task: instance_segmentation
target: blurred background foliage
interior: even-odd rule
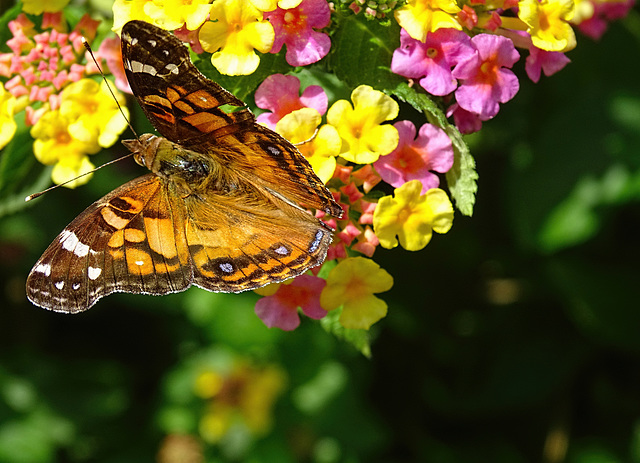
[[[88,185],[72,191],[60,189],[23,208],[7,182],[0,184],[0,235],[2,306],[0,313],[0,462],[23,463],[68,462],[289,462],[548,462],[595,463],[640,462],[640,158],[640,18],[637,7],[622,23],[616,23],[598,44],[582,37],[567,69],[535,85],[523,78],[519,94],[480,133],[468,139],[480,173],[478,201],[473,218],[457,216],[453,229],[416,253],[378,249],[375,259],[396,278],[393,290],[381,295],[389,304],[389,315],[372,328],[372,358],[366,359],[351,346],[326,333],[318,322],[307,319],[292,333],[267,329],[253,313],[255,294],[219,295],[196,289],[164,297],[111,295],[85,314],[66,316],[35,308],[24,297],[26,273],[56,234],[89,203],[142,171],[130,161],[101,170]],[[27,145],[23,164],[11,165],[0,157],[0,172],[35,167]],[[95,155],[95,164],[109,160],[114,152]]]

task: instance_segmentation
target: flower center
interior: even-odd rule
[[[426,52],[426,54],[428,58],[433,60],[434,59],[438,56],[438,51],[436,48],[430,47],[429,47]]]

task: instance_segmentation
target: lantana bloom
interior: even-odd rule
[[[403,248],[412,251],[423,249],[431,240],[432,232],[443,233],[448,232],[452,225],[454,211],[451,202],[444,191],[437,188],[431,189],[425,194],[421,194],[422,186],[418,180],[413,180],[394,190],[394,196],[386,196],[380,199],[374,213],[373,220],[374,231],[378,237],[382,247],[390,249],[398,246],[398,240]]]
[[[373,294],[390,290],[393,285],[393,279],[391,275],[370,259],[363,257],[351,257],[343,260],[331,270],[327,278],[327,284],[322,292],[320,300],[322,307],[327,310],[333,310],[342,306],[342,312],[339,319],[342,326],[351,329],[369,329],[371,325],[387,315],[387,304]]]
[[[380,125],[386,121],[392,120],[397,117],[399,110],[398,103],[382,92],[378,91],[367,85],[360,85],[351,94],[352,105],[348,100],[339,100],[332,105],[327,114],[327,122],[336,128],[342,139],[342,147],[340,155],[343,159],[359,164],[365,164],[375,162],[379,156],[390,153],[398,145],[398,132],[391,124]]]
[[[416,139],[416,126],[410,121],[400,121],[393,124],[399,134],[399,142],[397,148],[389,154],[381,157],[374,163],[374,167],[384,181],[395,187],[399,187],[411,180],[419,180],[422,184],[422,195],[428,190],[439,186],[439,177],[430,171],[445,173],[452,167],[454,160],[454,154],[451,140],[442,129],[428,123],[423,124]]]
[[[155,21],[145,12],[147,4],[151,4],[151,0],[115,0],[112,8],[113,14],[113,22],[112,31],[113,31],[119,34],[124,24],[132,20],[139,20],[151,23]]]
[[[246,0],[217,0],[213,3],[210,15],[211,21],[207,21],[200,29],[199,37],[202,47],[205,51],[213,53],[211,60],[212,64],[220,72],[227,75],[247,75],[253,73],[260,63],[260,59],[255,50],[265,54],[271,50],[274,40],[274,31],[272,25],[267,21],[263,19],[263,13]]]
[[[92,170],[94,166],[88,159],[87,154],[96,154],[101,148],[95,139],[88,141],[76,139],[69,131],[69,120],[60,114],[59,110],[45,112],[31,129],[31,135],[34,139],[33,150],[37,160],[46,165],[55,164],[51,175],[54,183],[59,184]],[[74,188],[89,181],[91,175],[86,175],[64,185],[69,188]]]
[[[245,361],[238,360],[230,367],[205,370],[196,378],[195,391],[199,397],[210,400],[210,405],[199,423],[199,430],[202,438],[209,443],[216,443],[226,435],[230,428],[237,426],[243,426],[253,434],[261,435],[270,429],[272,421],[272,409],[278,397],[284,389],[286,384],[286,375],[279,367],[269,365],[262,367],[252,365]]]
[[[313,108],[302,108],[286,115],[276,124],[276,131],[294,144],[310,163],[317,176],[325,183],[329,181],[333,175],[336,165],[336,156],[339,155],[342,143],[337,130],[331,125],[324,125],[318,129],[317,128],[321,121],[321,115]]]
[[[327,313],[320,305],[320,294],[326,283],[323,279],[310,275],[303,274],[291,280],[289,284],[281,284],[275,294],[261,298],[256,302],[255,311],[259,318],[269,327],[278,327],[286,331],[293,330],[299,326],[300,320],[297,310],[299,306],[303,313],[312,319],[322,319]]]
[[[164,29],[169,30],[177,29],[185,25],[188,30],[196,30],[206,21],[211,9],[210,0],[153,0],[146,3],[143,10],[153,19],[155,24]]]
[[[278,7],[285,9],[295,8],[300,4],[302,0],[249,0],[255,7],[262,11],[267,12],[274,10]]]
[[[257,116],[257,121],[274,130],[277,123],[281,118],[293,111],[306,107],[316,109],[322,116],[326,113],[328,105],[328,98],[323,88],[317,85],[307,86],[300,96],[300,80],[295,76],[279,74],[273,74],[266,78],[258,88],[255,93],[255,103],[259,108],[271,111],[263,113]]]
[[[550,76],[564,68],[570,61],[570,59],[560,52],[551,52],[539,49],[533,46],[530,49],[530,53],[525,62],[525,70],[529,78],[535,83],[539,81],[542,71],[546,76]]]
[[[420,78],[419,84],[432,95],[443,96],[453,92],[457,87],[457,80],[452,77],[451,70],[459,61],[469,58],[474,52],[469,36],[464,32],[449,28],[444,28],[432,33],[427,34],[425,42],[411,38],[408,32],[402,28],[400,35],[400,47],[394,51],[391,64],[391,72],[410,78]]]
[[[105,82],[99,83],[91,79],[83,79],[66,87],[62,93],[60,111],[61,115],[71,121],[69,125],[69,132],[73,134],[74,138],[90,143],[95,140],[103,149],[113,145],[127,126],[127,123],[107,86]],[[121,93],[114,91],[122,110],[128,116],[125,100]]]
[[[394,16],[400,26],[407,31],[410,36],[415,39],[424,42],[428,32],[434,32],[441,28],[453,28],[461,31],[462,27],[455,16],[460,10],[455,0],[409,0],[406,4],[395,11]]]
[[[26,13],[35,15],[39,15],[45,12],[55,12],[62,11],[64,7],[66,7],[70,0],[22,0],[22,10]]]
[[[16,101],[15,97],[5,90],[4,86],[0,82],[0,149],[4,148],[13,138],[17,128],[17,125],[14,118],[14,113]]]
[[[270,53],[278,53],[285,43],[287,48],[285,57],[288,64],[292,66],[303,66],[315,63],[327,55],[331,46],[331,41],[328,35],[314,30],[327,27],[330,23],[330,9],[326,0],[303,0],[297,7],[286,9],[280,7],[265,14],[266,19],[272,24],[275,32],[275,39]]]
[[[568,22],[573,18],[575,6],[575,0],[521,0],[518,4],[518,17],[529,26],[527,31],[531,36],[534,46],[547,51],[557,51],[564,52],[572,50],[576,45],[575,33]]]
[[[451,74],[462,82],[455,92],[457,102],[461,108],[476,114],[483,120],[489,120],[499,112],[499,103],[504,103],[513,98],[519,89],[519,83],[517,77],[510,69],[520,56],[516,50],[511,40],[505,37],[487,34],[480,34],[470,39],[477,50],[476,54],[458,64]]]

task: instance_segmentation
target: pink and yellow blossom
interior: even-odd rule
[[[255,312],[268,328],[277,327],[287,331],[293,330],[299,326],[300,320],[297,309],[300,308],[305,315],[314,319],[321,319],[328,313],[319,305],[320,294],[326,283],[323,279],[310,275],[303,274],[278,286],[277,291],[273,294],[262,298],[255,304]]]
[[[342,146],[340,155],[343,159],[359,164],[365,164],[375,162],[379,156],[390,153],[398,144],[398,132],[392,125],[382,124],[397,117],[399,109],[398,104],[389,96],[366,85],[361,85],[354,90],[351,95],[352,104],[346,100],[339,100],[332,105],[327,114],[327,122],[336,128],[342,140]]]
[[[257,121],[274,130],[278,121],[287,114],[302,108],[312,108],[316,110],[322,115],[326,113],[328,105],[328,98],[323,88],[317,85],[307,86],[300,95],[300,80],[293,75],[272,74],[263,81],[255,92],[255,98],[256,106],[262,109],[269,110],[257,116]]]
[[[66,7],[70,0],[22,0],[22,10],[26,13],[34,15],[39,15],[43,13],[50,12],[57,12],[62,11],[64,7]]]
[[[437,188],[431,189],[425,194],[421,194],[422,186],[419,180],[413,180],[394,190],[394,196],[386,196],[380,199],[373,217],[374,232],[379,237],[381,247],[390,249],[396,247],[400,243],[403,248],[412,251],[423,249],[431,240],[432,232],[445,233],[451,228],[453,219],[453,207],[448,197],[444,191]]]

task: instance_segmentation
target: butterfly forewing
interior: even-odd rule
[[[208,152],[229,167],[244,174],[247,180],[268,186],[276,182],[283,194],[294,202],[325,211],[339,217],[342,213],[341,208],[313,171],[310,165],[293,145],[273,131],[256,123],[254,116],[247,108],[228,113],[219,108],[223,105],[245,106],[242,102],[214,82],[203,76],[190,60],[187,48],[173,35],[142,21],[131,21],[122,28],[122,52],[125,71],[135,96],[152,123],[163,136],[187,148]]]
[[[94,203],[66,227],[43,254],[27,278],[27,295],[34,304],[53,310],[72,313],[86,310],[102,297],[117,291],[160,295],[184,290],[193,284],[212,291],[240,292],[294,277],[323,262],[332,239],[331,229],[299,206],[298,202],[342,216],[341,209],[297,149],[279,135],[255,123],[253,115],[246,108],[228,114],[220,109],[221,105],[243,106],[242,102],[200,73],[190,61],[186,48],[169,33],[141,21],[132,21],[123,26],[123,61],[132,90],[151,122],[167,140],[149,134],[126,143],[152,172],[129,182]]]

